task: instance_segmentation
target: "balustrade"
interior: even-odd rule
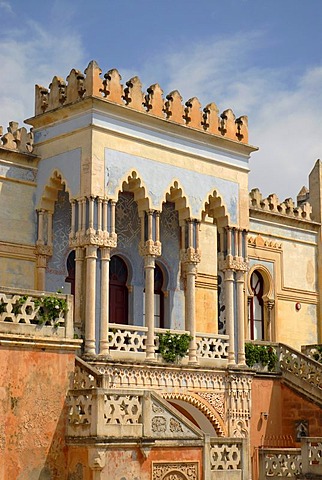
[[[301,450],[299,449],[291,448],[289,449],[262,449],[259,451],[260,473],[259,477],[261,480],[273,478],[284,477],[294,478],[302,473],[302,467]]]
[[[72,296],[30,290],[14,289],[0,287],[0,332],[23,335],[51,336],[53,335],[61,337],[73,338],[74,333],[73,328],[73,303]]]
[[[247,468],[244,456],[245,452],[245,445],[243,439],[215,438],[217,439],[212,438],[210,445],[210,465],[211,471],[242,470],[244,476],[239,478],[247,478]]]
[[[321,391],[322,389],[322,365],[318,362],[309,358],[308,357],[285,345],[281,344],[279,346],[279,362],[280,368],[284,375],[288,373],[292,375],[293,379],[298,379],[304,389],[306,384],[307,384]]]

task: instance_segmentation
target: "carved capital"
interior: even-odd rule
[[[228,270],[247,272],[248,270],[248,262],[242,257],[236,257],[231,255],[227,255],[224,259],[220,259],[219,262],[219,270],[223,271]]]
[[[45,245],[41,243],[37,243],[36,246],[36,255],[39,256],[45,256],[47,257],[52,256],[53,252],[53,247],[50,245]]]
[[[117,246],[117,234],[114,233],[110,235],[108,232],[102,231],[94,231],[90,232],[88,230],[85,234],[80,232],[75,235],[70,235],[69,240],[69,244],[71,248],[81,247],[85,246],[92,245],[103,247],[114,248]]]
[[[157,257],[161,256],[162,251],[161,244],[160,242],[155,242],[151,240],[149,240],[144,243],[144,245],[140,244],[139,248],[139,252],[141,256],[152,256]]]
[[[200,263],[201,259],[201,255],[199,250],[196,250],[192,247],[185,250],[181,250],[180,255],[180,259],[182,263],[187,264],[191,263],[195,264]]]

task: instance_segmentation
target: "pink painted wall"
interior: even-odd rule
[[[74,369],[74,353],[25,349],[7,348],[1,346],[0,351],[0,479],[5,480],[50,480],[67,478],[67,448],[65,444],[65,429],[66,419],[65,400],[69,385],[69,378]]]

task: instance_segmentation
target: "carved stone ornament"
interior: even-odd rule
[[[152,472],[152,480],[200,480],[199,473],[198,462],[174,463],[170,462],[168,463],[153,463]]]
[[[152,420],[151,427],[153,432],[156,433],[165,432],[167,427],[166,424],[166,418],[162,416],[156,416],[152,418]]]
[[[160,242],[151,242],[147,241],[144,245],[140,245],[139,248],[139,252],[141,256],[145,256],[149,255],[157,257],[161,256],[162,251],[161,244]]]
[[[247,272],[248,270],[248,264],[243,257],[233,257],[232,255],[228,255],[226,258],[219,261],[219,270],[223,271],[227,270],[242,271]]]
[[[180,253],[180,259],[182,263],[196,263],[194,264],[200,263],[201,259],[201,255],[199,251],[191,248],[190,248],[186,250],[182,250]]]
[[[48,256],[52,256],[53,254],[53,247],[50,245],[46,245],[37,243],[36,246],[36,255]]]
[[[96,471],[100,471],[105,467],[106,461],[106,452],[104,449],[96,448],[90,448],[88,451],[88,458],[89,466],[92,470]]]
[[[101,231],[99,232],[82,234],[79,232],[74,236],[70,236],[69,240],[69,244],[71,248],[79,247],[89,245],[94,245],[102,247],[116,248],[117,244],[117,235],[115,234],[110,235],[106,232]]]

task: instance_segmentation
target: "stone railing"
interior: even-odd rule
[[[301,447],[303,467],[303,473],[308,474],[313,474],[322,475],[322,437],[306,437],[301,440]]]
[[[278,350],[279,366],[285,380],[298,390],[309,396],[320,404],[322,403],[322,364],[314,360],[284,344],[279,344]]]
[[[268,448],[263,448],[259,450],[259,479],[264,480],[285,477],[294,479],[302,473],[302,466],[301,449],[293,448],[282,449]]]
[[[305,475],[322,475],[322,437],[307,437],[301,439],[301,449],[297,448],[264,448],[259,449],[259,480],[264,480],[282,477],[293,478],[309,478]]]
[[[102,71],[95,61],[91,61],[83,74],[78,70],[72,69],[65,82],[61,77],[54,77],[48,89],[42,86],[36,85],[35,116],[92,96],[156,117],[172,122],[244,143],[248,143],[248,120],[246,116],[236,117],[230,108],[219,115],[219,111],[215,103],[207,104],[203,109],[197,97],[191,98],[184,103],[180,93],[176,90],[172,91],[164,98],[162,88],[157,84],[151,85],[145,94],[142,90],[141,80],[136,76],[128,80],[125,87],[121,82],[121,77],[117,69],[111,69],[101,78]]]
[[[0,287],[0,333],[37,336],[56,336],[60,337],[73,338],[74,334],[73,327],[73,299],[71,295],[64,295],[45,292]]]
[[[74,376],[73,376],[71,388],[76,390],[85,389],[104,387],[108,387],[108,381],[106,378],[106,376],[98,372],[95,368],[91,366],[80,358],[76,356],[75,365]]]
[[[305,355],[314,360],[317,361],[322,364],[322,345],[316,344],[314,345],[305,345],[301,347],[301,352]]]
[[[112,358],[116,358],[120,357],[125,358],[132,354],[140,355],[146,352],[147,327],[115,324],[109,324],[109,347]],[[226,361],[228,357],[228,335],[217,335],[205,333],[196,333],[197,355],[200,360],[222,360]],[[169,330],[172,334],[181,334],[185,333],[189,334],[189,331],[163,329],[155,328],[155,349],[158,350],[158,333],[164,333]]]
[[[247,449],[247,442],[245,439],[229,438],[211,438],[210,443],[210,462],[211,478],[228,478],[249,480],[249,473]],[[220,476],[224,473],[225,471],[225,476]]]
[[[91,389],[71,390],[67,396],[68,414],[68,420],[67,435],[73,437],[87,437],[91,436],[108,437],[141,437],[143,433],[142,428],[142,400],[144,393],[143,391],[128,391],[124,389],[120,390],[109,390],[98,388],[89,388]]]

